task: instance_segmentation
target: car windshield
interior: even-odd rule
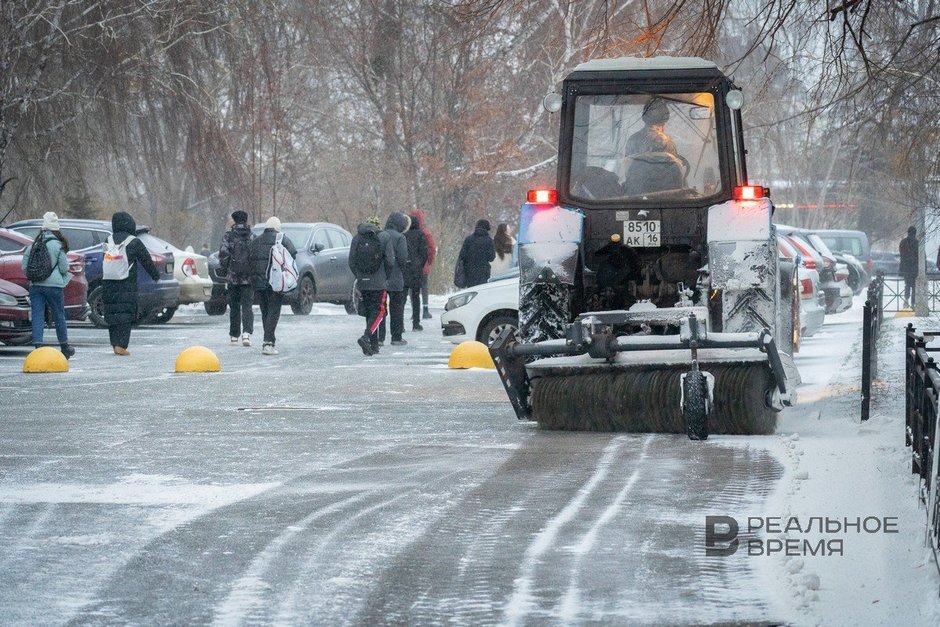
[[[831,250],[836,251],[847,252],[857,257],[862,256],[863,252],[861,240],[857,238],[837,236],[826,234],[820,234],[819,236]]]
[[[600,201],[621,200],[636,202],[707,197],[716,194],[721,188],[714,101],[712,93],[693,93],[606,95],[583,95],[576,98],[575,120],[573,132],[569,194],[575,198]]]
[[[295,248],[300,249],[305,245],[312,227],[308,225],[282,225],[281,232],[288,238]],[[258,237],[265,229],[265,224],[259,224],[252,228],[252,237]]]

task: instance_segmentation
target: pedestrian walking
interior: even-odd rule
[[[491,227],[488,220],[482,219],[476,223],[474,232],[464,239],[458,258],[455,270],[455,286],[462,288],[471,287],[485,282],[489,279],[491,268],[490,264],[496,256],[493,240],[489,234]]]
[[[279,353],[276,347],[276,337],[275,333],[281,311],[283,294],[273,290],[268,280],[268,273],[271,260],[271,251],[280,236],[281,224],[279,218],[271,216],[266,222],[264,231],[249,244],[249,258],[252,271],[252,284],[258,298],[261,312],[263,331],[263,338],[262,355],[275,355]],[[297,254],[296,249],[288,237],[284,234],[281,238],[281,243],[294,259]]]
[[[41,228],[34,241],[25,250],[22,259],[22,270],[29,280],[29,290],[32,326],[32,342],[38,349],[43,343],[44,328],[47,306],[51,309],[60,350],[67,359],[74,355],[75,351],[68,343],[66,316],[64,301],[64,287],[70,281],[69,265],[67,254],[69,247],[68,242],[61,232],[57,215],[53,212],[45,212]]]
[[[393,212],[388,218],[383,232],[387,233],[394,251],[395,262],[392,267],[391,272],[387,275],[388,317],[390,321],[391,345],[406,345],[407,341],[403,338],[404,328],[404,311],[406,299],[404,276],[408,263],[408,245],[404,233],[410,228],[410,218],[405,214],[398,212]],[[379,345],[383,344],[385,339],[385,323],[384,318],[379,328]]]
[[[404,273],[405,294],[410,296],[412,311],[412,331],[422,331],[421,319],[422,311],[421,300],[422,282],[426,282],[425,269],[429,252],[427,239],[418,220],[412,219],[409,229],[405,234],[408,250],[408,263]]]
[[[426,220],[424,212],[420,209],[415,208],[409,215],[414,222],[416,220],[425,236],[427,247],[427,259],[424,266],[421,279],[421,296],[423,303],[423,308],[422,319],[431,319],[432,316],[429,310],[429,290],[428,285],[430,269],[436,257],[437,251],[437,246],[432,234],[426,225]]]
[[[916,296],[915,283],[919,272],[918,261],[919,242],[916,236],[916,227],[910,226],[907,231],[907,237],[901,240],[899,244],[900,261],[899,266],[899,272],[903,278],[905,283],[904,297],[904,304],[905,308],[914,307]]]
[[[253,309],[254,289],[252,283],[252,267],[249,257],[249,252],[251,231],[247,224],[248,216],[245,211],[237,210],[232,213],[233,226],[225,233],[219,253],[219,271],[227,277],[226,293],[229,307],[230,329],[230,343],[236,345],[239,341],[239,334],[242,346],[250,346],[253,329]]]
[[[504,273],[513,267],[513,253],[515,240],[510,236],[509,227],[506,223],[502,223],[497,226],[497,231],[493,238],[493,242],[496,255],[494,259],[490,262],[491,269],[490,276],[496,276]]]
[[[366,316],[365,332],[356,340],[364,355],[371,356],[379,353],[379,330],[386,316],[387,278],[396,266],[395,251],[390,234],[385,231],[379,231],[377,218],[374,224],[370,221],[360,224],[350,246],[348,264],[356,279],[360,297],[360,314]]]
[[[132,326],[138,320],[137,269],[139,264],[155,281],[159,281],[159,273],[148,250],[140,239],[136,237],[136,224],[132,216],[126,212],[118,212],[112,215],[112,234],[106,243],[103,264],[102,296],[105,320],[108,325],[110,342],[116,355],[127,356]]]

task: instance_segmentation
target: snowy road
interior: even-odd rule
[[[6,624],[271,624],[535,624],[580,622],[630,624],[774,623],[794,616],[765,583],[766,574],[747,556],[705,557],[704,516],[762,514],[784,471],[780,435],[766,438],[717,437],[697,444],[682,436],[549,433],[516,420],[493,371],[453,371],[445,368],[449,349],[431,323],[423,333],[407,333],[408,347],[385,347],[380,356],[366,360],[354,344],[360,321],[326,305],[309,317],[284,315],[279,333],[280,356],[262,358],[258,349],[229,346],[226,320],[191,312],[164,326],[135,330],[129,360],[109,355],[105,331],[72,329],[78,352],[67,375],[24,375],[19,372],[25,351],[0,348],[0,573],[0,607]],[[223,373],[211,375],[171,374],[175,354],[193,343],[212,347],[222,360]],[[809,369],[834,369],[852,348],[860,328],[834,319],[825,345],[841,347],[842,354],[806,355]],[[811,410],[798,407],[784,414],[782,428]],[[806,385],[811,395],[824,394],[826,383]]]

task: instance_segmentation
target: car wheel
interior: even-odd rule
[[[302,277],[298,286],[298,294],[295,302],[290,305],[293,313],[299,315],[309,315],[316,297],[316,292],[314,283],[310,276],[306,275]]]
[[[518,332],[518,320],[517,316],[505,314],[493,317],[482,326],[478,335],[479,340],[488,346],[493,343],[506,328],[511,328],[514,333]]]
[[[162,309],[157,311],[152,314],[151,319],[152,323],[159,324],[164,324],[170,321],[179,307],[175,306]]]
[[[361,299],[361,295],[357,287],[356,281],[354,282],[351,291],[350,298],[344,304],[347,314],[353,315],[357,315],[359,310],[359,306]]]
[[[96,328],[108,328],[104,315],[103,294],[103,286],[99,284],[93,288],[88,295],[87,300],[89,307],[89,311],[88,318]]]
[[[224,301],[210,301],[205,301],[204,306],[205,310],[208,315],[213,316],[223,315],[227,309],[227,303]]]

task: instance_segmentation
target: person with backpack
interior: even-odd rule
[[[252,286],[257,294],[262,316],[263,338],[262,355],[277,355],[275,331],[280,317],[283,295],[288,289],[283,289],[283,285],[276,290],[271,283],[272,276],[277,272],[279,276],[281,266],[276,263],[282,255],[289,252],[291,265],[297,254],[296,248],[287,236],[281,233],[281,221],[272,215],[266,222],[264,231],[249,244],[249,260],[252,271]],[[294,285],[296,286],[296,275],[294,275]],[[271,272],[275,265],[275,273]]]
[[[230,329],[230,344],[237,345],[241,333],[241,344],[246,347],[251,345],[251,335],[253,331],[253,307],[254,289],[252,283],[252,266],[249,259],[249,250],[251,231],[247,224],[248,214],[241,210],[236,210],[231,215],[233,222],[231,229],[225,233],[219,253],[219,271],[228,277],[226,289],[229,307]]]
[[[455,270],[455,285],[459,288],[466,288],[487,282],[490,276],[491,268],[490,263],[496,258],[496,252],[493,240],[489,234],[491,226],[488,220],[482,219],[476,223],[474,232],[464,239],[458,258]]]
[[[53,212],[45,212],[42,225],[33,243],[25,249],[22,259],[22,269],[29,282],[32,329],[32,342],[38,349],[43,342],[46,306],[52,310],[57,339],[62,353],[67,359],[75,354],[75,349],[68,344],[66,316],[64,301],[64,287],[70,281],[69,266],[67,255],[69,248],[67,240],[61,233],[57,215]]]
[[[430,269],[436,257],[437,251],[437,246],[432,234],[426,225],[426,221],[424,213],[421,209],[415,208],[409,215],[413,221],[417,222],[426,239],[427,251],[427,258],[422,272],[421,281],[421,296],[423,300],[423,308],[422,319],[431,319],[432,316],[429,310],[429,291],[428,284]]]
[[[395,262],[391,271],[387,276],[388,309],[391,331],[391,345],[406,345],[407,341],[403,338],[404,328],[404,311],[407,295],[405,291],[404,275],[408,265],[409,254],[407,241],[404,234],[410,227],[410,217],[400,212],[393,212],[387,220],[383,233],[387,233],[394,250]],[[379,344],[383,344],[386,335],[384,319],[379,329]]]
[[[110,342],[116,355],[127,356],[132,326],[138,319],[137,303],[137,270],[138,264],[149,274],[154,281],[159,281],[159,273],[147,248],[136,235],[137,228],[133,217],[125,212],[118,212],[112,215],[112,234],[105,245],[105,253],[102,265],[102,296],[105,320],[108,325]]]
[[[379,232],[377,218],[373,224],[371,220],[359,225],[351,243],[348,264],[356,279],[357,288],[361,294],[360,305],[361,312],[366,318],[365,332],[356,340],[365,356],[372,356],[379,353],[379,329],[383,322],[386,314],[387,278],[396,266],[395,250],[390,234],[384,231]]]
[[[405,234],[408,250],[408,263],[405,269],[404,276],[405,294],[410,296],[412,308],[412,331],[422,331],[421,318],[421,300],[422,280],[426,283],[426,277],[424,271],[429,253],[428,242],[420,223],[413,219],[409,228]]]

